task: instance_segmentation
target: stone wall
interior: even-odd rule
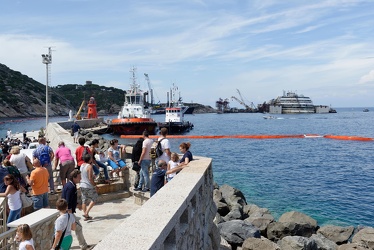
[[[213,182],[212,159],[199,157],[195,157],[195,159],[172,180],[161,189],[139,209],[133,213],[130,217],[126,218],[122,224],[116,228],[99,243],[94,249],[205,249],[219,249],[220,238],[218,230],[213,221],[215,215],[217,210],[213,200]]]

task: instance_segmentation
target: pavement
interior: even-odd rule
[[[136,205],[134,196],[129,196],[131,197],[117,199],[96,204],[91,210],[89,214],[94,219],[87,221],[83,221],[83,214],[81,210],[77,210],[76,216],[80,218],[80,223],[82,224],[84,236],[88,245],[95,245],[98,243],[115,228],[122,223],[123,223],[124,219],[128,217],[140,207],[140,205]],[[73,233],[73,241],[71,249],[80,249],[75,233]]]
[[[85,238],[88,245],[95,245],[98,243],[115,228],[122,223],[123,223],[124,219],[128,217],[139,208],[142,206],[135,204],[135,196],[130,196],[127,198],[123,198],[124,195],[120,193],[113,193],[110,197],[114,199],[108,201],[100,202],[94,205],[89,214],[93,219],[88,221],[84,221],[83,215],[82,211],[77,209],[76,215],[82,225],[83,229],[83,233]],[[75,233],[72,233],[73,238],[73,242],[70,249],[80,249]],[[32,138],[34,137],[38,138],[39,131],[33,131],[31,132],[27,132],[27,136]],[[13,138],[18,138],[23,139],[23,133],[18,133],[13,135]]]

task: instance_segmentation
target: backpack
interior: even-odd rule
[[[48,165],[51,161],[50,160],[49,150],[48,146],[44,146],[44,147],[41,152],[39,156],[39,160],[42,166]]]
[[[163,156],[163,152],[161,142],[163,139],[166,139],[164,138],[162,138],[162,139],[158,141],[155,151],[156,155],[157,158],[161,156],[162,154]]]
[[[139,161],[142,151],[142,145],[144,140],[143,138],[139,138],[138,140],[133,147],[132,152],[132,162],[136,162]]]
[[[89,154],[88,149],[89,148],[85,146],[83,150],[81,159],[84,161],[84,156],[88,154]]]

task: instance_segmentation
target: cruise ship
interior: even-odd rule
[[[299,95],[294,92],[286,92],[284,91],[283,95],[271,100],[268,102],[269,106],[269,113],[274,114],[300,114],[323,113],[330,113],[330,107],[325,105],[314,105],[312,101],[309,97],[303,95]]]

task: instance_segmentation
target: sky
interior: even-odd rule
[[[374,1],[370,0],[223,0],[159,0],[155,1],[135,0],[2,0],[0,11],[0,62],[5,65],[42,83],[46,84],[46,68],[40,55],[48,53],[48,47],[52,47],[52,57],[50,86],[65,84],[84,84],[88,79],[95,84],[127,90],[130,85],[130,68],[137,67],[137,80],[143,89],[149,89],[143,73],[148,73],[155,102],[166,102],[167,93],[174,83],[178,88],[184,101],[214,106],[219,98],[229,98],[231,107],[243,107],[232,96],[240,98],[238,90],[247,104],[259,104],[282,95],[284,91],[291,91],[310,97],[315,105],[330,105],[334,107],[374,107]]]

